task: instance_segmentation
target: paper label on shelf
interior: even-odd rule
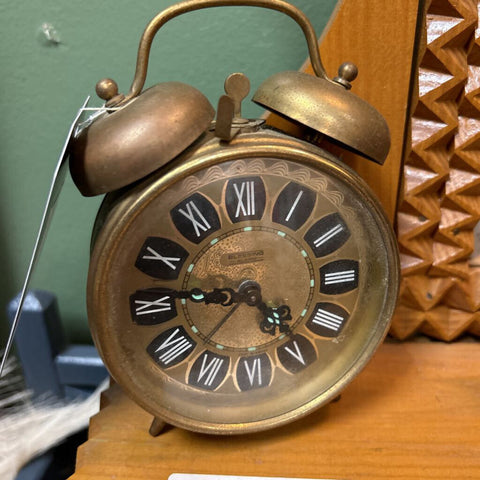
[[[335,480],[333,479],[306,479],[279,477],[262,477],[242,476],[220,475],[191,474],[186,474],[176,473],[169,476],[168,480]]]

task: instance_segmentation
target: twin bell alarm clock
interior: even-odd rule
[[[326,75],[318,52],[316,35],[305,15],[283,0],[190,0],[174,5],[155,17],[145,29],[140,44],[134,81],[127,95],[119,94],[115,81],[106,79],[97,83],[97,93],[105,102],[104,108],[74,139],[70,160],[71,174],[82,195],[106,195],[94,225],[87,292],[88,318],[94,341],[112,377],[132,399],[155,417],[150,432],[157,435],[166,423],[199,432],[225,434],[259,431],[290,422],[331,401],[362,370],[386,334],[396,301],[399,281],[399,266],[395,237],[380,204],[362,179],[339,159],[316,145],[319,136],[378,163],[383,163],[389,148],[389,133],[385,121],[374,108],[348,90],[357,73],[354,64],[343,64],[333,81]],[[160,83],[143,91],[152,39],[163,24],[179,15],[204,8],[229,5],[262,7],[283,12],[298,23],[305,35],[315,76],[297,72],[280,72],[267,79],[253,95],[253,102],[301,127],[310,142],[269,127],[263,120],[242,118],[241,103],[251,89],[247,77],[237,72],[228,77],[216,111],[200,91],[180,82]]]

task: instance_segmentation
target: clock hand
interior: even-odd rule
[[[277,327],[281,333],[290,331],[290,326],[285,323],[292,319],[290,307],[286,305],[282,305],[278,307],[268,307],[263,301],[258,307],[263,316],[262,322],[260,324],[260,330],[264,333],[269,333],[275,336]]]
[[[204,339],[204,343],[207,343],[211,338],[226,322],[233,314],[239,307],[242,303],[236,303],[228,312],[212,329]]]
[[[194,288],[190,290],[179,290],[181,291],[172,290],[171,294],[173,298],[188,299],[195,303],[216,304],[224,306],[229,306],[239,301],[237,292],[230,288],[215,288],[211,291],[204,291],[199,288]]]
[[[211,291],[205,291],[198,288],[194,288],[190,290],[172,290],[172,297],[177,298],[188,299],[195,303],[216,304],[224,306],[229,306],[235,303],[235,305],[215,326],[205,338],[205,342],[209,341],[214,334],[219,330],[237,309],[241,303],[245,303],[250,306],[258,308],[262,315],[262,320],[260,324],[260,330],[264,333],[275,335],[278,327],[280,332],[285,332],[289,331],[290,326],[286,323],[292,319],[290,307],[286,305],[281,305],[278,307],[268,307],[266,303],[262,301],[260,286],[255,282],[246,282],[240,286],[238,292],[230,288],[215,288]]]

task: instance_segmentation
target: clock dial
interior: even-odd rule
[[[105,339],[115,331],[114,341],[103,347],[107,360],[111,355],[129,359],[121,367],[115,363],[111,367],[114,377],[127,385],[131,393],[147,409],[170,422],[207,432],[213,426],[226,431],[257,429],[286,421],[308,406],[319,405],[333,396],[357,365],[374,331],[377,342],[384,330],[376,327],[386,308],[392,310],[384,285],[392,272],[393,247],[384,241],[390,233],[384,219],[371,204],[371,198],[332,161],[316,155],[315,160],[299,159],[297,149],[292,156],[224,159],[215,161],[199,156],[185,168],[166,176],[153,177],[133,192],[132,207],[123,199],[111,218],[126,217],[101,234],[94,258],[96,269],[92,274],[90,310],[97,311],[97,336]],[[107,301],[101,302],[94,292],[107,289]],[[147,400],[138,393],[143,388],[150,390]]]

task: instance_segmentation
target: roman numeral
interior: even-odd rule
[[[166,238],[156,237],[148,237],[145,241],[137,257],[135,265],[141,271],[153,277],[166,280],[177,279],[179,275],[183,265],[189,254],[182,246],[173,241]]]
[[[343,230],[343,226],[341,225],[336,225],[329,230],[325,233],[313,241],[315,247],[317,248],[325,243],[334,237]]]
[[[236,196],[237,200],[237,208],[235,213],[235,217],[238,218],[241,211],[244,216],[255,215],[255,195],[254,186],[255,186],[253,181],[246,182],[242,182],[240,188],[239,188],[237,183],[234,183],[233,186]],[[246,204],[244,206],[244,199]]]
[[[341,216],[337,212],[324,217],[318,221],[309,229],[304,238],[310,246],[316,257],[325,256],[339,249],[350,237],[350,233],[348,228]]]
[[[313,319],[313,323],[334,331],[337,332],[342,325],[344,320],[343,317],[321,309],[318,309]]]
[[[229,358],[206,350],[197,359],[192,366],[189,376],[188,381],[189,384],[203,389],[214,390],[219,386],[225,377],[228,371],[229,362]]]
[[[355,282],[356,278],[356,273],[354,269],[350,269],[352,270],[348,270],[330,273],[326,273],[324,277],[324,281],[325,285],[330,285],[338,283]]]
[[[192,352],[196,345],[196,344],[181,325],[170,329],[164,332],[160,335],[147,347],[147,351],[158,364],[163,368],[167,368],[176,365],[186,358]]]
[[[197,383],[203,382],[204,385],[210,387],[213,383],[224,361],[224,360],[217,357],[207,360],[208,356],[204,356],[202,362],[199,372],[198,371]]]
[[[272,377],[272,364],[267,354],[263,353],[258,355],[243,357],[238,361],[236,372],[236,378],[238,386],[241,391],[245,391],[268,386]]]
[[[288,346],[285,347],[285,351],[289,353],[294,358],[300,362],[301,364],[305,366],[306,364],[298,345],[297,341],[293,341],[292,346],[294,348],[292,348]]]
[[[296,208],[304,192],[303,190],[300,190],[297,195],[292,205],[285,218],[285,222],[287,222],[291,219],[292,215]]]
[[[333,303],[323,302],[316,304],[315,309],[306,324],[306,327],[314,333],[320,336],[329,337],[335,337],[339,335],[349,317],[349,313],[339,305]]]
[[[316,194],[310,189],[302,185],[295,182],[289,182],[284,188],[279,195],[274,205],[272,213],[272,220],[283,225],[295,230],[299,229],[307,220],[312,213],[316,200]]]
[[[261,363],[259,358],[254,358],[251,367],[246,359],[244,361],[244,365],[250,385],[253,386],[254,382],[261,386],[262,384],[262,378]]]
[[[158,358],[161,361],[166,365],[170,364],[173,361],[183,353],[191,348],[192,344],[186,337],[182,335],[178,335],[180,330],[177,328],[155,351],[155,353],[161,351]]]
[[[195,193],[180,203],[169,212],[175,225],[182,235],[189,240],[195,243],[199,243],[214,231],[220,229],[220,220],[215,208],[209,200],[199,193]]]
[[[135,312],[137,316],[142,315],[150,315],[154,313],[163,312],[172,310],[172,301],[171,297],[167,295],[152,301],[140,300],[134,300],[135,308]]]
[[[181,261],[181,257],[169,257],[163,256],[152,248],[147,246],[147,251],[150,252],[150,255],[143,255],[141,259],[160,261],[172,269],[176,270],[179,262]]]
[[[296,334],[289,341],[277,348],[277,355],[280,362],[286,370],[292,373],[296,373],[304,369],[314,362],[317,358],[314,346],[310,342],[306,337]]]
[[[211,229],[211,225],[206,219],[193,201],[191,201],[186,204],[186,211],[180,208],[178,209],[179,213],[186,217],[191,223],[194,228],[196,236],[199,237],[201,236],[201,231],[206,232]]]
[[[139,325],[153,325],[162,323],[168,321],[177,315],[175,301],[169,289],[159,288],[154,288],[146,290],[141,290],[136,292],[130,296],[130,305],[132,320]]]
[[[225,194],[225,206],[230,219],[234,223],[247,220],[261,219],[265,208],[266,196],[265,187],[260,177],[244,177],[229,180],[226,187]]]
[[[352,290],[358,287],[358,281],[359,265],[357,261],[351,260],[338,260],[327,264],[320,268],[320,292],[328,294],[341,294]]]

